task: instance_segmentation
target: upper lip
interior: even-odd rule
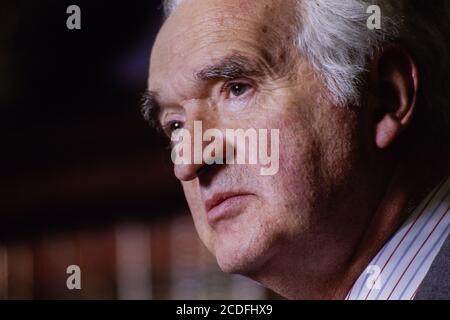
[[[234,197],[239,196],[248,195],[251,193],[245,192],[217,192],[219,193],[214,193],[211,197],[206,200],[205,203],[206,211],[208,212],[212,209],[228,199]]]

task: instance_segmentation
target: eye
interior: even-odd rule
[[[183,126],[182,122],[178,121],[174,121],[170,123],[169,126],[170,131],[173,132],[178,129],[181,129]]]
[[[230,98],[237,97],[239,97],[245,94],[251,87],[249,84],[243,83],[231,83],[230,85],[229,83],[227,90],[229,93]]]
[[[179,129],[183,128],[183,123],[180,121],[172,121],[163,126],[163,127],[165,134],[170,138],[173,132]]]

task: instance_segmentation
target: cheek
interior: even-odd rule
[[[280,145],[280,170],[275,181],[276,189],[283,193],[283,201],[290,206],[296,204],[296,206],[303,206],[312,201],[316,193],[315,191],[319,184],[320,176],[317,174],[320,172],[321,160],[317,153],[315,139],[306,132],[296,131],[294,132],[287,132],[284,136],[284,140]]]
[[[280,160],[280,170],[273,178],[269,185],[271,190],[266,195],[275,206],[279,208],[283,208],[290,212],[304,212],[308,210],[316,200],[318,193],[317,189],[321,186],[321,169],[324,165],[322,157],[320,155],[320,138],[314,129],[313,122],[306,120],[313,118],[308,114],[299,106],[295,106],[288,104],[288,106],[275,117],[270,118],[274,119],[270,125],[274,128],[279,128],[280,136],[279,152]]]

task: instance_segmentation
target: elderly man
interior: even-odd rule
[[[279,130],[279,170],[273,175],[260,175],[261,163],[240,165],[183,161],[175,164],[173,171],[182,184],[200,238],[214,255],[223,271],[247,276],[289,299],[386,299],[449,298],[449,270],[450,182],[448,178],[449,160],[449,18],[445,14],[446,1],[351,0],[183,0],[165,2],[167,18],[152,49],[147,92],[143,107],[145,118],[159,125],[169,137],[180,128],[192,133],[195,123],[200,121],[204,129],[256,129]],[[374,4],[380,9],[380,28],[368,27],[372,18],[369,6]]]

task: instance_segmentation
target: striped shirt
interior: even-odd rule
[[[345,300],[406,300],[413,299],[420,285],[444,242],[449,235],[450,227],[450,177],[439,184],[421,203],[407,220],[387,242],[370,263],[354,284]]]

